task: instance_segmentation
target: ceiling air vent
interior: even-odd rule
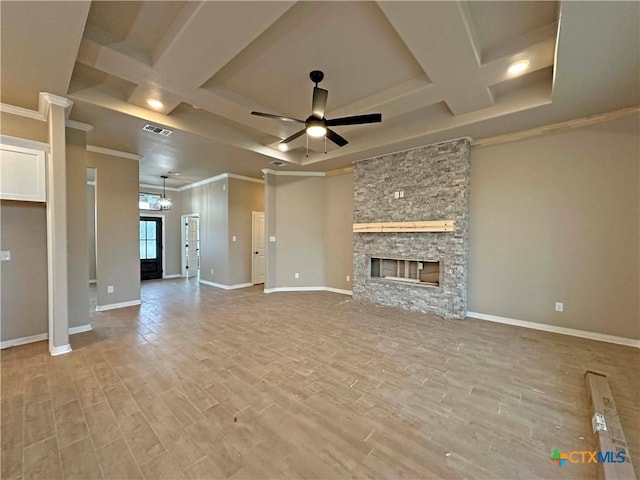
[[[149,124],[147,124],[141,128],[144,129],[142,130],[152,133],[161,135],[166,137],[167,136],[171,135],[172,131],[164,128]]]
[[[278,160],[275,160],[270,162],[271,165],[277,166],[279,167],[286,166],[286,162]]]

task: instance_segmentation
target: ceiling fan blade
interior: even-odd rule
[[[305,123],[303,120],[278,115],[259,112],[252,111],[251,114],[253,115],[265,117],[279,120],[288,122]]]
[[[290,142],[296,139],[302,135],[306,132],[306,129],[303,129],[299,131],[288,137],[280,142],[281,144],[285,144]]]
[[[354,125],[372,123],[377,123],[382,121],[382,116],[379,112],[375,114],[370,114],[358,115],[327,120],[326,122],[327,126]]]
[[[344,146],[344,145],[348,144],[348,141],[344,138],[331,129],[327,129],[326,137],[334,143],[340,147]]]
[[[321,119],[324,118],[328,94],[328,91],[324,89],[318,87],[314,87],[313,93],[312,108],[312,114],[313,116]]]

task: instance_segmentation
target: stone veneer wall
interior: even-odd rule
[[[434,314],[448,318],[465,318],[467,294],[469,168],[469,140],[461,139],[362,161],[354,164],[354,223],[415,221],[432,220],[455,220],[455,232],[401,233],[354,233],[353,299]],[[370,278],[370,257],[399,258],[441,262],[441,286],[433,287],[405,284]],[[394,199],[395,191],[404,191],[404,198]]]

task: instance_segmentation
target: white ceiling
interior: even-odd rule
[[[1,102],[36,110],[40,90],[67,96],[75,102],[70,118],[95,125],[87,140],[92,145],[140,154],[141,183],[161,184],[159,176],[171,171],[183,174],[167,182],[173,187],[226,172],[258,177],[273,160],[285,160],[287,170],[328,170],[344,167],[359,159],[462,136],[481,138],[640,104],[640,4],[636,2],[228,2],[1,2]],[[305,135],[294,141],[286,154],[276,149],[276,143],[298,130],[300,125],[249,115],[254,110],[305,119],[310,114],[313,83],[307,77],[314,68],[326,72],[321,86],[329,91],[326,118],[381,112],[384,120],[380,124],[334,127],[350,143],[341,149],[328,142],[326,155],[323,140],[310,139],[307,158]],[[529,69],[519,77],[510,77],[505,70],[511,62],[529,59]],[[175,130],[170,137],[161,137],[140,130],[147,122]],[[149,96],[163,101],[163,110],[154,112],[145,102]]]

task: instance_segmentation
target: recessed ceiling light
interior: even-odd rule
[[[529,65],[529,61],[527,60],[522,60],[512,63],[507,69],[507,73],[511,75],[517,75],[527,70]]]
[[[148,98],[146,101],[147,104],[151,107],[155,109],[161,109],[165,106],[164,105],[160,100],[153,98]]]
[[[283,143],[279,143],[278,145],[278,149],[283,152],[289,151],[288,150],[289,148],[287,144]]]

